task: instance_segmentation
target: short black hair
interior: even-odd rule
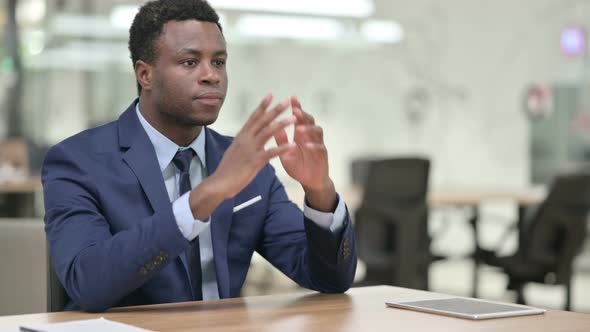
[[[138,59],[151,64],[157,59],[156,42],[162,31],[165,24],[170,21],[179,21],[194,20],[214,23],[222,30],[218,15],[206,0],[154,0],[146,3],[140,8],[134,19],[129,32],[129,47],[133,68]],[[138,94],[141,94],[141,85],[137,81]]]

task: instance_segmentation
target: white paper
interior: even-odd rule
[[[102,332],[106,331],[113,332],[149,332],[151,331],[130,325],[101,318],[96,319],[82,320],[66,322],[30,325],[23,325],[19,328],[24,332],[78,332],[82,331],[87,332]]]

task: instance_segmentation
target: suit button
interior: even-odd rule
[[[347,259],[350,255],[350,246],[348,238],[343,240],[342,251],[343,259]]]
[[[155,266],[155,262],[154,261],[150,261],[147,265],[146,263],[146,266],[145,266],[148,271],[149,271],[153,270]]]

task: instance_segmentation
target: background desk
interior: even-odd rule
[[[482,203],[491,202],[508,202],[515,203],[517,207],[517,217],[516,224],[518,232],[518,245],[522,244],[526,235],[525,222],[526,209],[531,206],[539,204],[543,201],[547,194],[545,189],[541,187],[531,187],[518,190],[495,189],[469,190],[440,190],[431,192],[428,197],[429,205],[436,208],[452,206],[469,208],[472,212],[469,222],[473,228],[474,234],[474,244],[475,248],[473,257],[474,267],[471,296],[478,297],[479,277],[479,270],[480,262],[477,252],[480,247],[480,243],[478,231],[478,225],[480,217],[480,210]]]
[[[204,302],[194,302],[113,309],[103,314],[94,314],[71,312],[0,317],[0,331],[17,332],[19,324],[54,322],[102,317],[157,331],[252,331],[322,331],[388,331],[501,331],[506,332],[541,331],[574,331],[585,332],[590,331],[590,315],[549,309],[545,315],[528,316],[480,321],[473,321],[386,307],[385,300],[418,300],[445,297],[439,294],[389,286],[377,286],[375,287],[353,288],[345,294],[332,295],[318,294],[298,294],[251,297]]]
[[[474,246],[475,248],[473,257],[474,267],[472,277],[472,286],[471,297],[478,297],[479,277],[479,269],[480,263],[479,258],[476,254],[480,245],[478,230],[478,224],[480,217],[480,209],[483,203],[498,202],[505,202],[514,203],[517,207],[517,218],[516,223],[518,231],[518,244],[523,243],[523,238],[526,234],[525,225],[525,213],[527,207],[541,203],[546,196],[546,189],[543,187],[538,187],[512,188],[487,188],[483,187],[479,188],[464,188],[456,187],[431,189],[428,193],[428,204],[430,208],[438,209],[451,207],[466,208],[471,211],[471,216],[469,222],[473,229],[474,233]],[[357,186],[352,186],[340,191],[352,214],[362,204],[363,192],[362,188]],[[303,192],[298,192],[296,188],[288,187],[289,196],[296,202],[303,201]]]
[[[32,177],[21,178],[8,181],[0,181],[0,217],[33,217],[39,214],[37,205],[40,199],[36,197],[42,195],[42,184],[40,176],[30,176]]]
[[[37,192],[42,191],[42,184],[40,176],[33,176],[9,181],[4,181],[0,182],[0,194],[13,193],[17,193],[28,194]]]
[[[545,187],[533,186],[520,188],[468,187],[451,186],[447,188],[437,188],[428,191],[428,206],[433,209],[456,208],[468,208],[471,212],[469,222],[474,232],[474,246],[472,284],[471,297],[478,297],[479,277],[479,269],[480,263],[479,258],[476,254],[480,245],[478,230],[478,225],[480,217],[480,208],[484,203],[497,202],[503,202],[514,203],[517,208],[517,218],[516,222],[518,233],[518,244],[523,243],[523,238],[526,234],[525,225],[525,213],[527,207],[541,203],[547,195]],[[357,208],[361,206],[363,197],[363,189],[357,185],[338,189],[353,216]],[[304,194],[299,185],[288,185],[286,189],[290,198],[296,203],[303,202]]]

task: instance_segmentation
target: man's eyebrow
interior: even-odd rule
[[[196,49],[190,48],[182,48],[176,53],[179,54],[184,54],[197,55],[201,55],[204,53],[201,51]],[[224,48],[223,50],[219,50],[214,52],[214,56],[223,56],[227,55],[227,52]]]

